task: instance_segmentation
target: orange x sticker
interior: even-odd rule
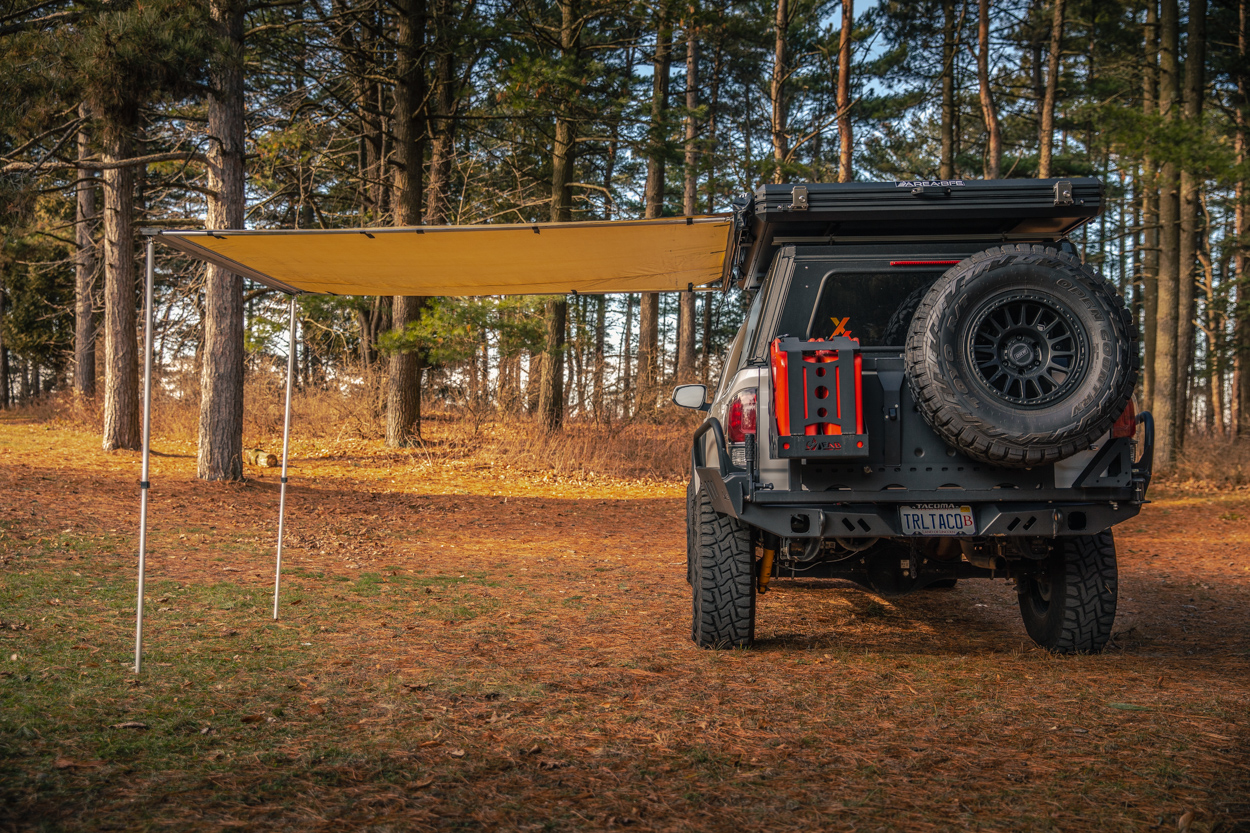
[[[835,329],[830,337],[843,336],[849,338],[851,337],[851,331],[845,327],[849,321],[849,316],[839,319],[835,317],[830,319],[835,326]]]

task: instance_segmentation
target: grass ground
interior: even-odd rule
[[[519,470],[480,454],[470,460],[387,451],[369,440],[295,442],[280,620],[270,619],[277,472],[252,469],[241,486],[196,482],[193,443],[158,438],[154,446],[145,668],[131,674],[139,456],[100,453],[96,436],[53,424],[0,422],[0,830],[328,830],[489,829],[792,830],[1250,830],[1250,493],[1159,491],[1140,517],[1120,527],[1121,599],[1113,645],[1101,656],[1056,658],[1034,648],[1023,633],[1010,585],[982,581],[892,600],[818,581],[779,581],[760,601],[756,650],[703,652],[689,642],[681,483]]]

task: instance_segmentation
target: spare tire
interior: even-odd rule
[[[1044,246],[1019,244],[992,248],[968,258],[945,273],[927,292],[911,322],[905,353],[908,382],[918,409],[941,438],[974,459],[1005,466],[1024,467],[1053,463],[1086,448],[1106,433],[1130,399],[1138,374],[1136,335],[1130,313],[1112,285],[1069,254]]]
[[[933,283],[927,283],[918,287],[906,296],[893,313],[887,323],[881,341],[882,345],[892,346],[905,344],[912,319],[921,302]]]

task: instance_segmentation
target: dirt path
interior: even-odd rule
[[[1250,830],[1250,494],[1166,495],[1119,529],[1121,600],[1112,647],[1100,657],[1054,658],[1027,642],[1009,584],[981,582],[889,600],[840,584],[789,580],[761,599],[756,650],[706,653],[690,644],[681,484],[564,481],[496,466],[440,465],[418,454],[392,454],[371,443],[296,443],[289,506],[283,617],[276,625],[267,619],[277,498],[277,472],[255,470],[241,487],[197,483],[191,444],[158,440],[153,475],[147,671],[138,686],[125,683],[139,457],[100,454],[93,436],[35,425],[0,424],[0,567],[11,592],[0,591],[6,672],[0,686],[0,829],[27,829],[46,819],[65,829],[98,829],[135,819],[152,828],[378,829],[439,828],[573,829],[1094,830],[1171,830],[1190,812],[1193,830]],[[107,727],[126,718],[147,723],[146,745],[131,751]]]

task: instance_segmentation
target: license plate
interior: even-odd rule
[[[950,504],[923,504],[911,506],[901,506],[899,510],[903,534],[917,536],[958,536],[975,534],[975,520],[970,506]]]

